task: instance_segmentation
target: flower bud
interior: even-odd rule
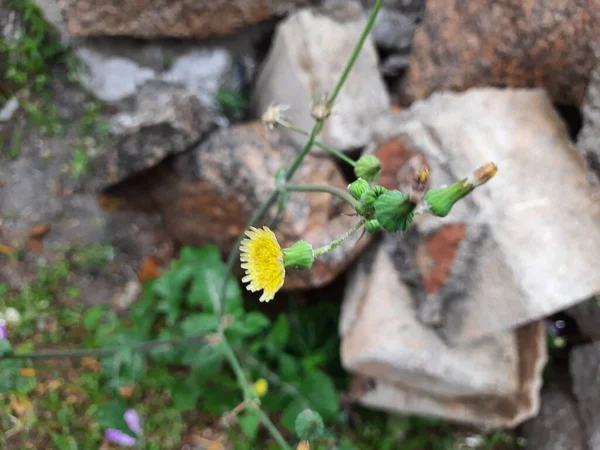
[[[308,242],[302,240],[297,242],[290,247],[282,250],[284,265],[287,268],[308,270],[311,268],[314,261],[314,251],[312,247]]]
[[[348,190],[355,200],[359,200],[364,193],[370,188],[368,182],[360,178],[348,185]]]
[[[323,420],[319,413],[310,409],[305,409],[297,415],[295,423],[295,431],[298,437],[302,440],[312,440],[318,438],[323,434],[324,428]]]
[[[372,234],[374,234],[381,230],[381,225],[377,219],[373,219],[366,222],[365,227],[368,232]]]
[[[374,203],[377,198],[388,190],[386,188],[379,186],[372,186],[365,192],[363,194],[360,199],[361,210],[360,212],[358,207],[356,208],[358,213],[362,216],[370,219],[374,212]]]
[[[497,172],[497,166],[492,162],[488,162],[474,171],[470,177],[459,181],[448,187],[440,189],[435,189],[428,191],[425,195],[425,199],[428,204],[430,212],[435,215],[441,217],[448,215],[455,203],[463,198],[470,193],[477,187],[489,181]]]
[[[395,190],[386,192],[377,198],[374,203],[375,215],[376,218],[384,229],[390,232],[402,232],[407,230],[412,223],[415,213],[415,203],[411,202],[408,196],[400,191]]]
[[[376,156],[372,155],[364,155],[357,161],[354,170],[355,175],[359,178],[361,178],[369,182],[375,181],[379,177],[381,173],[381,165],[380,161]]]

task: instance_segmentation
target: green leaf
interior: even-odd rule
[[[325,420],[330,420],[335,419],[339,411],[339,402],[336,389],[331,378],[321,371],[313,371],[305,377],[299,387],[299,391],[305,396],[315,410],[322,415]]]
[[[179,411],[185,411],[194,409],[201,393],[201,391],[195,377],[191,376],[186,379],[175,384],[172,389],[171,394],[175,408]]]
[[[269,326],[270,322],[267,316],[259,312],[255,311],[247,314],[243,317],[242,321],[244,333],[250,335],[256,334],[261,331],[265,328]]]
[[[182,358],[182,362],[191,366],[196,370],[205,374],[217,374],[221,368],[220,366],[224,358],[224,348],[222,343],[215,345],[210,345],[206,344],[196,348],[190,348],[186,349]]]
[[[97,424],[102,428],[115,428],[123,430],[127,430],[128,428],[123,417],[127,407],[123,401],[119,399],[115,399],[100,406],[94,413]]]
[[[208,313],[198,313],[188,316],[181,324],[181,326],[184,336],[203,335],[216,331],[218,323],[218,318],[214,314]]]
[[[144,374],[144,357],[138,352],[133,350],[131,346],[126,346],[119,349],[119,350],[114,356],[110,358],[110,362],[111,372],[115,378],[114,381],[116,386],[122,386],[139,379]]]
[[[285,353],[281,353],[279,357],[279,375],[281,379],[288,382],[297,380],[299,378],[299,374],[300,364],[295,358],[290,355]]]
[[[260,422],[260,418],[255,412],[251,411],[245,411],[238,416],[239,424],[245,434],[250,440],[254,440],[257,435]]]
[[[88,331],[95,329],[98,325],[101,319],[105,313],[105,308],[98,306],[96,306],[87,311],[85,315],[83,323],[84,323],[84,328]]]
[[[290,330],[289,323],[286,315],[280,314],[277,319],[267,339],[269,342],[271,344],[277,348],[283,348],[287,344],[289,336]]]
[[[306,408],[306,404],[300,399],[295,399],[286,407],[281,418],[281,423],[285,428],[291,432],[295,432],[295,422],[297,417],[300,412]]]
[[[0,339],[0,358],[3,356],[8,354],[12,352],[12,347],[11,343],[8,340],[4,339]]]

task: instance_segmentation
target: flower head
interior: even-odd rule
[[[291,108],[287,105],[277,105],[271,104],[267,109],[262,115],[261,119],[263,123],[269,130],[273,130],[274,127],[278,124],[286,126],[287,122],[285,118],[284,112]]]
[[[131,447],[135,446],[137,442],[137,438],[129,435],[117,429],[110,428],[105,431],[105,439],[108,441],[124,447]],[[132,409],[129,409],[125,412],[123,417],[129,429],[135,433],[138,437],[142,437],[142,430],[140,417],[136,410]]]
[[[264,290],[259,300],[267,302],[273,299],[277,291],[282,287],[285,276],[284,255],[275,235],[272,230],[265,226],[261,230],[253,227],[246,231],[247,238],[241,241],[240,252],[241,267],[246,271],[246,276],[242,278],[242,282],[249,283],[246,288],[252,292]]]
[[[4,320],[2,319],[0,319],[0,339],[3,340],[7,340],[8,338],[8,333],[6,325]]]
[[[254,384],[254,390],[257,396],[260,397],[264,397],[268,391],[268,383],[266,379],[262,378],[259,378]]]

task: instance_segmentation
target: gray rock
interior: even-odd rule
[[[16,97],[12,97],[11,99],[7,101],[5,105],[0,109],[0,122],[6,122],[10,120],[18,109],[19,107],[19,102]]]
[[[365,25],[364,15],[349,21],[339,21],[310,9],[304,9],[290,16],[278,26],[267,60],[258,77],[252,100],[254,112],[259,116],[272,104],[286,104],[292,106],[286,114],[292,123],[309,130],[313,123],[310,108],[311,99],[319,97],[333,89]],[[390,103],[385,86],[377,69],[378,60],[372,39],[368,38],[356,63],[334,106],[333,111],[321,134],[321,140],[343,151],[363,146],[371,139],[371,121],[373,116],[387,110]],[[289,137],[300,147],[305,143],[306,137],[290,132]]]
[[[598,144],[600,141],[600,64],[592,71],[586,93],[582,109],[583,121],[583,126],[577,138],[577,146],[580,152],[584,155],[591,181],[600,186],[600,147]],[[600,61],[600,46],[596,51]]]
[[[94,161],[94,170],[86,179],[88,185],[96,190],[103,189],[124,179],[156,165],[168,156],[180,153],[192,147],[216,127],[215,116],[203,107],[192,92],[184,88],[157,81],[151,81],[141,86],[136,96],[136,104],[132,113],[122,113],[112,117],[112,127],[116,138],[114,144],[104,149]]]
[[[570,354],[570,358],[569,367],[573,384],[573,391],[577,400],[577,404],[580,416],[582,418],[587,439],[589,449],[600,449],[600,343],[593,343],[574,348]]]
[[[352,274],[345,294],[340,322],[342,364],[349,371],[375,380],[375,388],[358,395],[359,401],[367,406],[400,412],[435,416],[489,428],[514,426],[538,412],[542,369],[546,360],[545,331],[543,323],[533,323],[513,332],[507,332],[481,339],[477,342],[450,347],[438,335],[435,330],[424,325],[417,319],[417,312],[408,287],[401,279],[401,275],[395,263],[396,237],[387,236],[382,245],[375,248],[372,255],[361,260]]]
[[[409,50],[412,42],[412,36],[416,27],[414,18],[402,13],[402,12],[383,7],[377,17],[372,32],[376,45],[384,49],[388,50],[405,51]]]
[[[299,151],[278,132],[268,132],[261,123],[252,122],[217,131],[192,150],[131,181],[120,194],[134,204],[150,202],[150,207],[159,212],[163,218],[166,230],[175,240],[184,245],[197,245],[215,244],[224,252],[229,252],[237,239],[244,231],[248,220],[275,188],[275,174],[281,168],[289,165]],[[303,238],[315,247],[327,244],[343,234],[355,224],[357,219],[345,214],[352,212],[346,203],[327,193],[291,193],[284,213],[276,219],[276,208],[272,208],[260,224],[268,225],[274,230],[282,246],[288,246]],[[356,233],[343,244],[316,261],[311,271],[290,271],[286,276],[284,289],[321,286],[332,280],[353,261],[369,241],[369,235],[360,239],[360,233]],[[329,184],[345,189],[346,184],[335,162],[308,155],[295,177],[295,182],[302,184]]]
[[[564,312],[573,318],[576,322],[580,332],[587,337],[594,340],[600,340],[600,306],[599,299],[597,296],[580,303],[579,303]]]
[[[396,136],[409,147],[423,153],[432,166],[432,186],[436,187],[467,176],[473,169],[488,161],[495,161],[500,169],[496,177],[454,208],[445,219],[424,215],[417,223],[417,228],[426,235],[451,224],[466,225],[465,241],[459,244],[458,258],[450,259],[449,277],[435,290],[443,299],[445,309],[441,331],[450,343],[472,342],[484,336],[495,335],[569,307],[600,291],[600,232],[598,192],[587,183],[583,162],[571,144],[564,124],[543,90],[474,89],[461,94],[439,93],[403,112],[384,115],[375,126],[378,142],[385,142]],[[459,250],[476,238],[479,225],[488,229],[488,235],[482,243],[465,252]]]
[[[194,43],[184,42],[166,42],[160,41],[140,42],[122,38],[120,39],[90,39],[78,42],[75,46],[75,54],[81,62],[81,81],[99,99],[112,104],[119,104],[135,95],[136,91],[148,80],[158,80],[185,87],[195,94],[205,107],[216,109],[214,97],[220,87],[226,87],[239,90],[241,86],[240,66],[234,59],[233,54],[224,47],[200,46]],[[234,42],[229,45],[236,48],[248,58],[253,59],[244,45]],[[250,61],[246,66],[252,66]]]
[[[579,420],[577,405],[571,394],[564,391],[555,386],[542,390],[540,411],[538,415],[523,425],[523,437],[527,440],[527,450],[588,450],[586,439],[582,425]]]
[[[156,72],[150,68],[141,66],[132,60],[115,55],[106,55],[86,46],[76,49],[75,53],[81,63],[80,70],[80,78],[85,87],[101,100],[110,103],[117,102],[135,94],[138,87],[147,81],[156,77]]]

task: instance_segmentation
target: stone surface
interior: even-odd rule
[[[580,333],[589,339],[596,340],[600,340],[600,298],[596,297],[577,304],[565,311],[565,313],[575,320]]]
[[[499,3],[492,0],[473,2],[454,0],[431,0],[427,2],[423,24],[416,30],[408,74],[402,89],[408,98],[423,98],[436,91],[449,90],[462,90],[479,86],[544,87],[557,104],[582,105],[591,70],[599,63],[592,50],[593,42],[600,40],[600,9],[597,0],[574,1],[566,0],[509,0]]]
[[[405,2],[395,1],[384,3],[376,19],[372,32],[375,43],[382,51],[381,69],[384,74],[392,76],[399,74],[408,67],[410,51],[415,30],[423,17],[425,1],[409,1]],[[365,2],[369,8],[371,2]]]
[[[69,275],[69,285],[79,287],[84,294],[82,300],[89,304],[109,305],[121,297],[127,285],[137,281],[136,274],[144,259],[151,255],[165,261],[173,252],[172,243],[162,229],[160,217],[156,214],[143,215],[132,211],[107,211],[102,208],[95,195],[81,192],[73,193],[74,182],[70,179],[69,166],[73,158],[73,150],[82,146],[77,123],[67,125],[64,136],[42,137],[37,130],[26,127],[18,116],[10,124],[0,124],[0,134],[4,127],[24,127],[19,154],[12,160],[2,158],[0,165],[0,243],[22,253],[22,257],[11,264],[0,254],[0,283],[6,283],[11,289],[19,289],[31,280],[40,263],[52,264],[64,257],[75,263]],[[82,94],[72,87],[67,88],[53,84],[52,91],[72,102],[64,102],[70,117],[80,117],[84,114]],[[45,231],[34,233],[36,229]]]
[[[595,449],[600,448],[600,395],[598,394],[600,391],[600,343],[593,343],[574,348],[571,352],[569,365],[573,386],[573,391],[577,400],[579,413],[584,425],[584,429],[587,436],[588,449]]]
[[[523,429],[523,437],[527,440],[526,449],[531,450],[588,450],[584,431],[580,422],[576,403],[570,393],[566,392],[555,386],[542,390],[540,411],[537,416],[524,424]]]
[[[237,90],[242,88],[247,74],[242,73],[247,67],[237,61],[237,57],[221,46],[202,46],[192,43],[180,43],[160,41],[141,42],[128,39],[112,40],[97,39],[80,42],[75,48],[75,53],[81,63],[80,74],[83,84],[98,98],[109,103],[118,103],[134,95],[141,85],[150,80],[157,80],[187,87],[207,107],[216,107],[214,97],[219,88],[226,87]],[[244,46],[234,43],[230,45],[252,60],[251,52]]]
[[[10,120],[19,108],[19,100],[15,97],[11,97],[6,103],[0,110],[0,122],[6,122]]]
[[[88,186],[93,186],[94,191],[98,191],[156,165],[169,156],[175,155],[191,148],[210,133],[216,126],[216,116],[204,108],[193,93],[185,88],[172,85],[163,82],[151,81],[141,86],[136,96],[133,112],[116,114],[111,120],[114,136],[113,143],[105,148],[94,160],[92,172],[86,177]]]
[[[434,329],[422,324],[417,317],[417,312],[408,286],[403,282],[396,264],[398,237],[387,235],[380,246],[375,247],[369,256],[361,259],[350,279],[345,295],[340,322],[340,333],[342,337],[341,356],[343,366],[349,371],[375,380],[375,388],[358,395],[360,402],[368,406],[407,413],[438,416],[450,420],[468,423],[490,428],[515,426],[538,411],[542,369],[546,360],[545,331],[542,322],[530,324],[514,332],[505,333],[482,339],[477,342],[450,347],[438,335]]]
[[[468,175],[472,170],[487,161],[495,161],[499,167],[498,175],[456,206],[444,220],[423,214],[416,222],[416,227],[425,239],[412,245],[409,260],[421,259],[416,265],[422,269],[432,262],[438,266],[429,286],[430,313],[432,324],[439,318],[441,332],[450,343],[470,342],[485,336],[498,334],[572,306],[600,291],[600,231],[598,191],[588,184],[582,159],[571,144],[564,125],[542,90],[474,89],[462,94],[436,94],[426,101],[416,103],[407,111],[382,116],[375,126],[377,142],[384,143],[395,137],[410,151],[423,153],[431,168],[433,187],[444,185]],[[452,224],[455,228],[465,223],[464,238],[459,242],[454,235],[444,257],[454,261],[436,260],[427,243],[441,227]],[[423,287],[417,286],[417,301],[423,304]],[[445,275],[449,274],[441,287],[437,286]],[[440,289],[432,296],[433,286]]]
[[[262,0],[254,2],[243,0],[220,0],[209,2],[199,2],[195,0],[128,0],[116,3],[106,2],[99,0],[58,0],[58,4],[63,10],[69,31],[72,36],[98,36],[102,35],[123,36],[151,39],[160,37],[177,38],[206,38],[226,35],[234,32],[246,26],[253,25],[284,14],[300,5],[310,4],[312,0]]]
[[[110,194],[131,199],[133,203],[147,203],[147,208],[160,212],[168,233],[181,244],[198,246],[213,243],[225,252],[229,252],[251,216],[275,188],[275,173],[281,168],[289,165],[298,152],[291,142],[275,131],[269,133],[258,121],[217,131],[191,151],[174,158],[156,169],[132,180]],[[289,245],[303,238],[315,247],[327,244],[344,233],[356,223],[356,218],[343,214],[351,212],[349,206],[337,198],[325,193],[291,193],[284,213],[275,221],[275,207],[261,223],[271,226],[283,247]],[[316,260],[311,271],[289,271],[284,288],[319,287],[330,281],[352,262],[369,240],[368,235],[360,239],[358,232],[335,250]],[[346,183],[335,163],[318,157],[308,156],[294,178],[294,182],[305,184],[329,184],[345,189]]]
[[[258,117],[272,104],[286,104],[292,106],[285,114],[292,123],[309,130],[313,123],[310,110],[311,99],[317,98],[333,89],[365,25],[364,15],[360,14],[351,20],[337,21],[315,10],[305,9],[290,16],[278,26],[267,60],[258,77],[252,100],[254,112]],[[369,142],[371,135],[370,123],[373,116],[389,109],[389,99],[385,86],[377,69],[378,60],[372,40],[368,38],[358,59],[335,103],[332,113],[321,134],[321,140],[343,151],[364,146]],[[287,133],[299,147],[305,143],[306,137],[291,132]]]
[[[587,88],[586,94],[582,110],[583,122],[583,126],[577,138],[577,146],[579,150],[584,156],[590,175],[590,180],[595,184],[600,186],[600,147],[597,142],[600,142],[600,64],[598,64],[591,74],[590,82]],[[595,53],[600,56],[600,44]],[[600,57],[597,58],[600,62]]]

